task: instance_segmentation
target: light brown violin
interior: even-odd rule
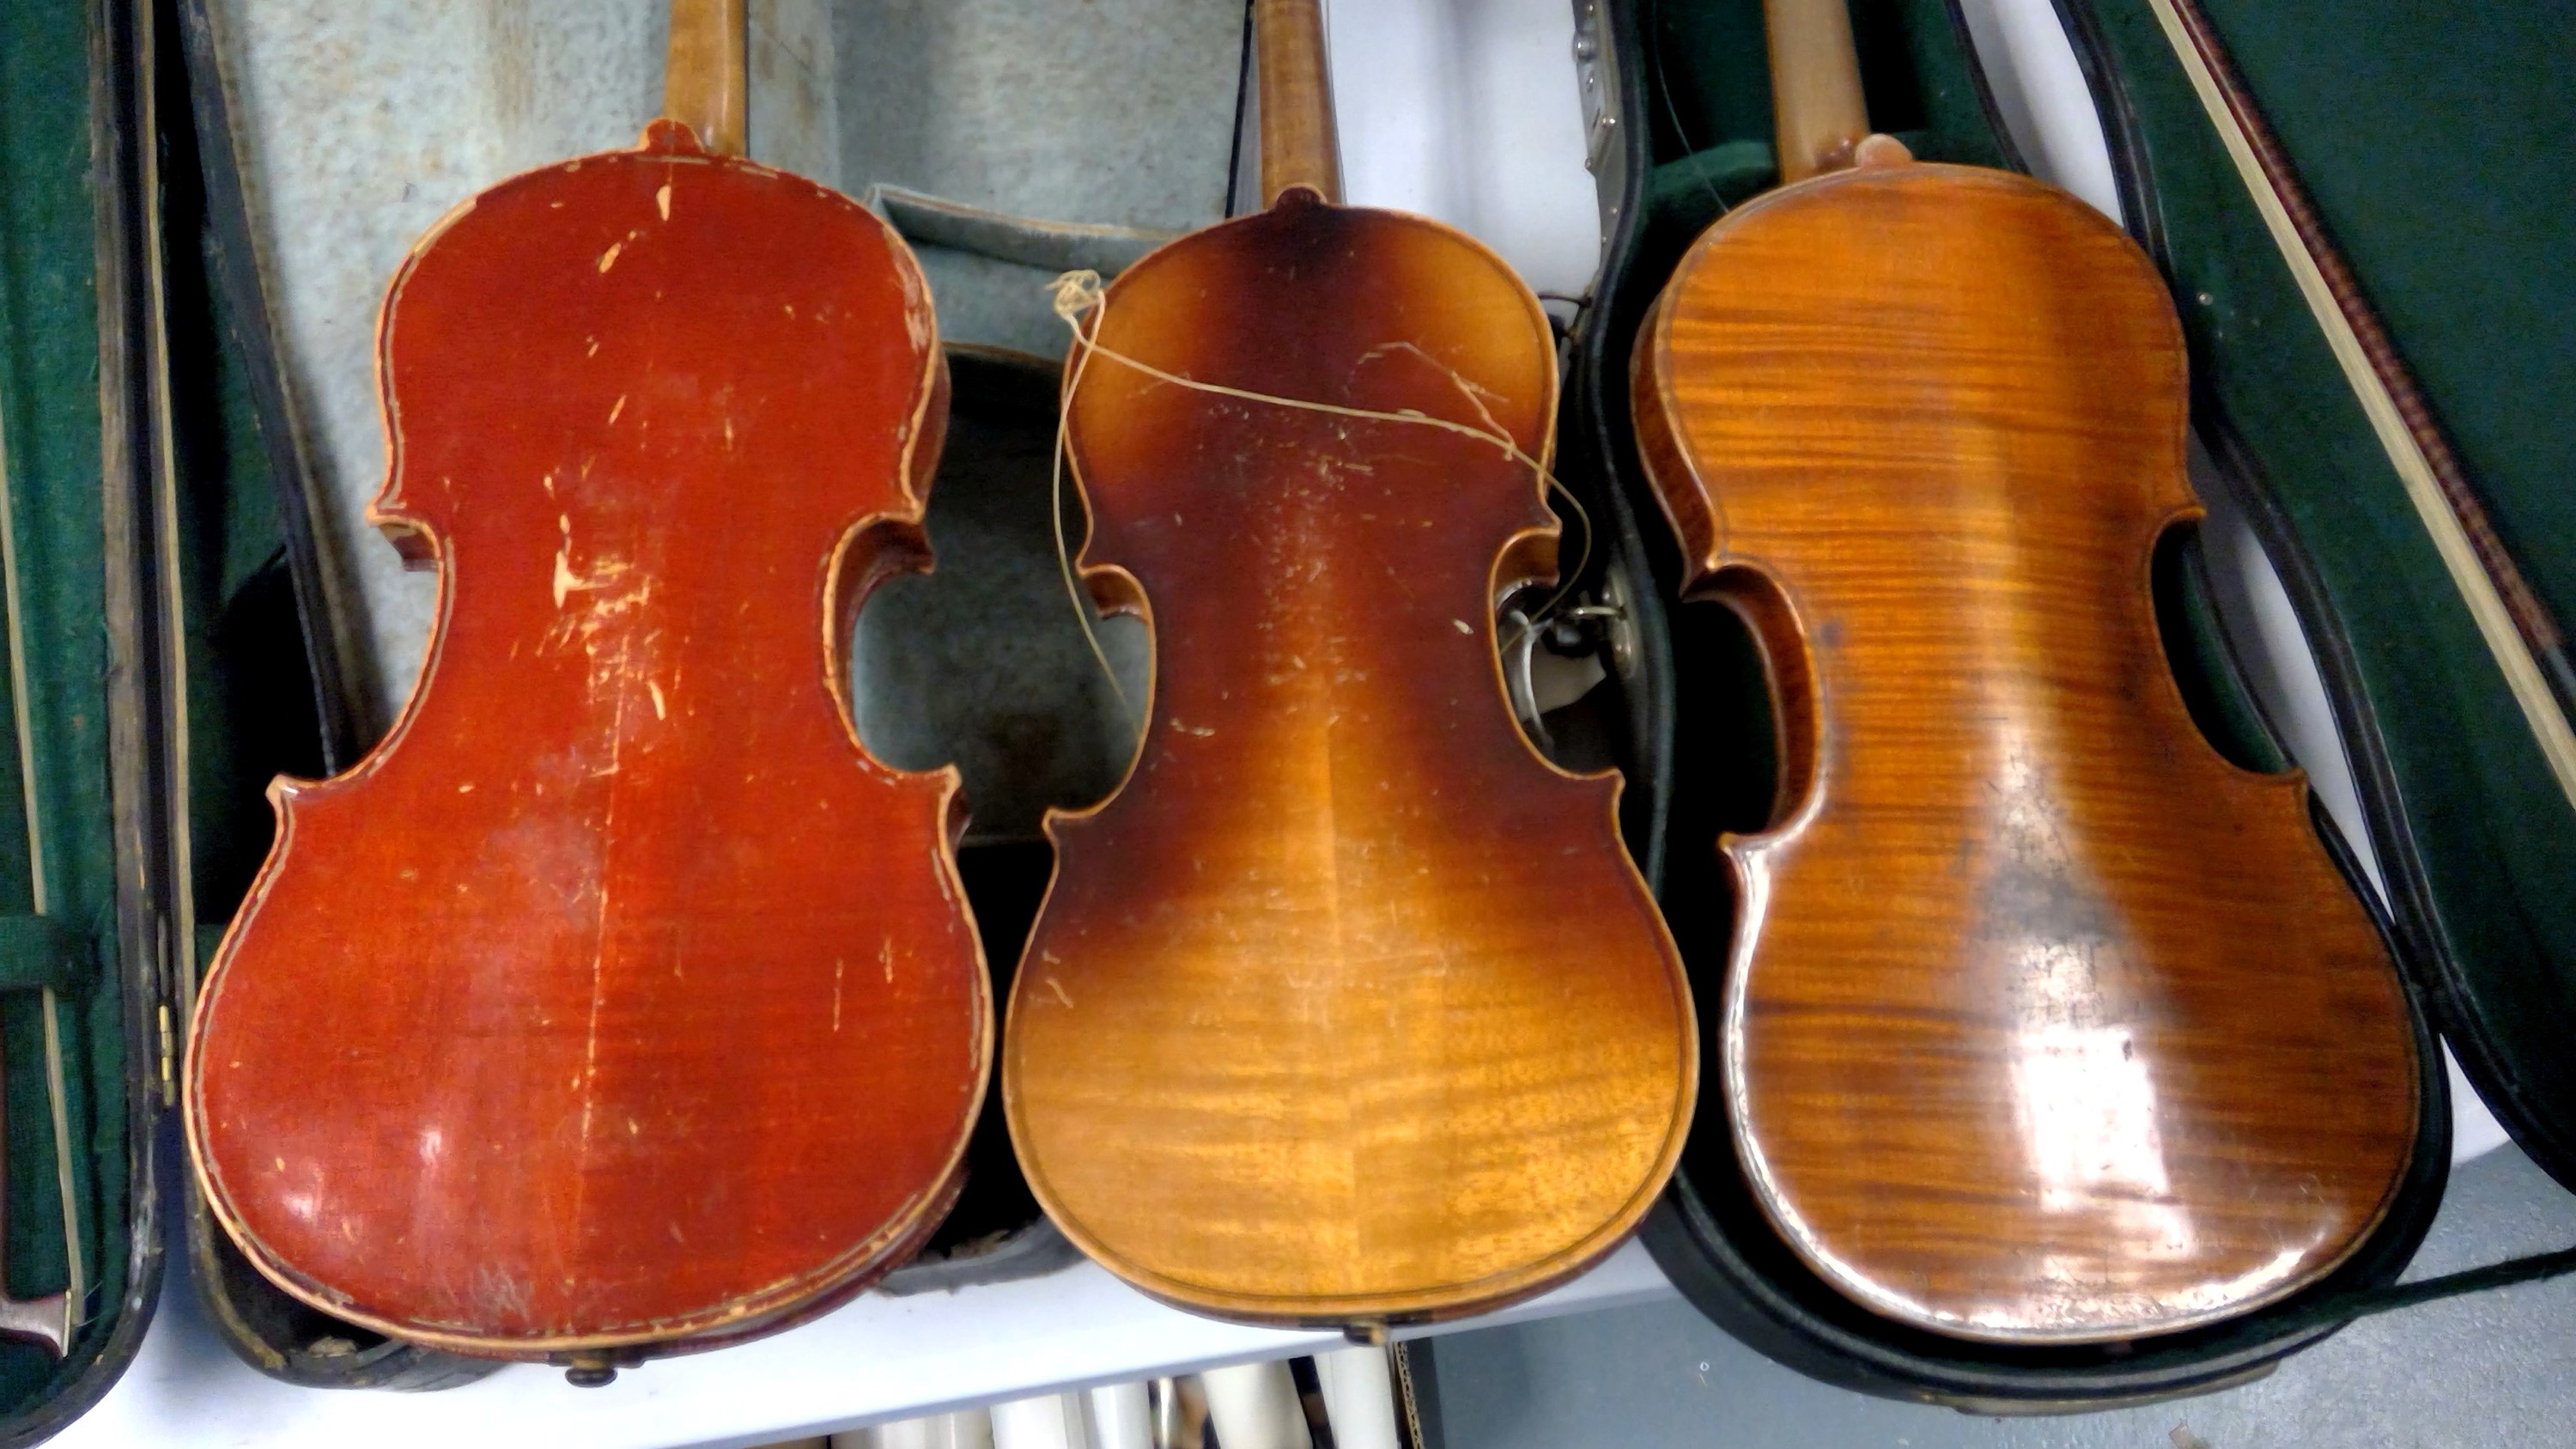
[[[1068,442],[1092,525],[1083,571],[1105,605],[1143,614],[1153,631],[1154,675],[1141,745],[1121,790],[1092,812],[1050,818],[1058,868],[1020,967],[1007,1023],[1001,1081],[1015,1144],[1035,1195],[1070,1238],[1122,1277],[1164,1300],[1231,1319],[1359,1326],[1463,1314],[1544,1290],[1609,1253],[1648,1208],[1676,1161],[1696,1089],[1695,1021],[1676,953],[1615,829],[1616,778],[1558,772],[1516,727],[1497,660],[1497,599],[1552,574],[1556,532],[1533,461],[1549,453],[1556,399],[1555,352],[1538,302],[1497,256],[1455,230],[1403,213],[1341,206],[1315,0],[1262,0],[1256,10],[1266,209],[1172,242],[1121,274],[1073,357]],[[1120,358],[1240,394],[1216,395],[1142,372]]]
[[[2316,834],[2302,776],[2249,774],[2223,760],[2193,725],[2159,642],[2149,577],[2158,536],[2200,514],[2185,476],[2186,359],[2179,327],[2154,266],[2115,226],[2072,198],[2015,174],[1917,162],[1867,128],[1842,0],[1775,0],[1768,6],[1784,185],[1718,221],[1689,251],[1640,336],[1632,379],[1641,452],[1684,550],[1689,593],[1733,606],[1752,626],[1770,670],[1785,769],[1772,826],[1722,843],[1740,894],[1718,1046],[1728,1123],[1754,1197],[1802,1260],[1848,1296],[1910,1326],[2016,1344],[2122,1339],[2207,1323],[2292,1294],[2343,1262],[2383,1218],[2411,1160],[2424,1064],[2384,935]]]
[[[670,113],[636,149],[569,161],[504,182],[457,209],[414,248],[385,301],[378,345],[392,468],[373,515],[412,560],[441,572],[436,632],[407,710],[383,745],[338,778],[273,785],[280,836],[199,994],[188,1061],[185,1127],[207,1203],[257,1268],[299,1299],[381,1332],[471,1354],[565,1360],[593,1383],[639,1355],[739,1338],[814,1313],[894,1265],[945,1213],[983,1093],[992,1034],[990,991],[952,856],[956,775],[893,773],[859,748],[841,693],[848,623],[876,580],[928,560],[920,524],[945,412],[945,378],[921,275],[893,229],[833,190],[741,159],[742,13],[738,0],[674,6]]]

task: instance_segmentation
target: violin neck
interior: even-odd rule
[[[1764,0],[1774,101],[1775,139],[1781,180],[1785,184],[1852,165],[1857,146],[1870,133],[1855,44],[1845,0]]]
[[[1304,188],[1328,203],[1341,200],[1341,180],[1321,0],[1255,0],[1255,36],[1263,200],[1271,205],[1289,190]]]
[[[746,0],[671,0],[663,115],[688,126],[707,150],[721,154],[740,155],[746,151]]]

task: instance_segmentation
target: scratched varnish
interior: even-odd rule
[[[1642,452],[1685,551],[1691,592],[1742,611],[1760,640],[1776,690],[1786,780],[1771,829],[1722,843],[1739,889],[1739,932],[1723,981],[1723,1106],[1754,1197],[1805,1262],[1852,1297],[1908,1325],[2013,1343],[2112,1340],[2208,1322],[2293,1293],[2347,1258],[2383,1217],[2413,1152],[2420,1072],[2408,1006],[2385,940],[2316,834],[2302,777],[2249,775],[2224,761],[2193,726],[2160,648],[2148,579],[2158,535],[2199,514],[2185,477],[2186,367],[2180,332],[2153,266],[2117,229],[2074,200],[2017,176],[1900,161],[1810,179],[1737,209],[1694,246],[1641,334],[1633,381]]]
[[[683,128],[658,124],[642,149],[549,166],[483,193],[420,243],[391,288],[379,334],[392,463],[376,515],[413,563],[440,570],[438,629],[406,713],[381,748],[338,779],[277,784],[280,840],[206,979],[193,1027],[185,1120],[209,1204],[262,1270],[327,1311],[414,1341],[507,1356],[737,1334],[813,1309],[859,1287],[932,1227],[950,1199],[985,1082],[992,1024],[985,971],[950,856],[954,773],[897,774],[863,754],[839,698],[846,622],[873,581],[927,561],[919,525],[946,399],[929,304],[913,262],[885,224],[824,187],[700,149]]]
[[[1615,777],[1569,777],[1537,756],[1515,725],[1497,665],[1496,597],[1553,570],[1555,531],[1536,472],[1495,442],[1397,421],[1323,414],[1179,387],[1102,356],[1092,358],[1074,395],[1069,435],[1092,530],[1082,558],[1096,593],[1149,619],[1155,664],[1140,750],[1121,790],[1094,812],[1051,819],[1059,867],[1015,983],[1002,1078],[1015,1141],[1040,1202],[1087,1252],[1149,1292],[1200,1310],[1251,1321],[1360,1322],[1466,1313],[1549,1287],[1615,1247],[1659,1191],[1683,1140],[1696,1083],[1695,1026],[1675,951],[1614,827]],[[1506,436],[1531,456],[1547,454],[1556,397],[1554,349],[1534,298],[1494,255],[1451,229],[1397,213],[1331,206],[1301,189],[1266,212],[1202,231],[1140,261],[1109,290],[1101,345],[1202,382],[1367,411],[1416,411]]]

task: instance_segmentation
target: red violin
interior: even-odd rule
[[[741,11],[738,2],[675,6],[672,97],[702,128],[660,121],[636,150],[573,160],[507,181],[456,209],[414,248],[383,306],[379,363],[392,466],[374,515],[413,564],[441,571],[436,632],[408,708],[382,747],[337,779],[277,782],[278,843],[206,979],[192,1029],[185,1126],[207,1202],[253,1263],[299,1299],[394,1336],[469,1353],[602,1364],[772,1328],[857,1290],[927,1235],[954,1196],[993,1046],[989,984],[954,866],[955,772],[896,773],[861,750],[842,698],[846,631],[873,583],[928,561],[920,523],[945,411],[945,377],[920,271],[892,229],[841,194],[739,158]]]

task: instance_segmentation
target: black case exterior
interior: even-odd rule
[[[2415,1014],[2423,1090],[2417,1152],[2394,1208],[2362,1248],[2330,1277],[2289,1300],[2210,1328],[2123,1343],[2052,1348],[1989,1345],[1911,1330],[1863,1309],[1808,1270],[1771,1227],[1746,1186],[1723,1113],[1706,1104],[1671,1188],[1640,1231],[1646,1246],[1686,1298],[1721,1327],[1772,1359],[1824,1381],[1869,1393],[1990,1413],[2062,1413],[2206,1392],[2263,1375],[2284,1356],[2333,1332],[2310,1312],[2327,1297],[2395,1281],[2429,1227],[2447,1177],[2449,1112],[2438,1044],[2420,1007]],[[1678,0],[1577,0],[1578,52],[1600,67],[1608,154],[1595,158],[1611,240],[1578,347],[1569,392],[1578,422],[1640,517],[1657,517],[1630,432],[1628,367],[1638,325],[1683,251],[1714,214],[1773,182],[1768,143],[1737,139],[1695,148],[1681,88],[1705,88],[1695,107],[1767,138],[1769,103],[1760,10],[1754,0],[1685,6]],[[1665,605],[1666,628],[1649,638],[1641,699],[1655,718],[1660,815],[1638,849],[1696,980],[1704,1040],[1715,1041],[1717,985],[1733,927],[1732,887],[1714,847],[1719,832],[1759,829],[1771,810],[1776,766],[1766,681],[1747,635],[1720,605]],[[1925,158],[2023,169],[1995,113],[1962,20],[1951,0],[1859,0],[1853,12],[1874,119]],[[2224,754],[2251,768],[2279,770],[2286,761],[2238,676],[2203,584],[2196,539],[2171,537],[2157,557],[2158,606],[2169,658],[2197,721]],[[1658,600],[1673,600],[1682,562],[1667,529],[1648,528]],[[2320,809],[2317,828],[2364,899],[2372,899],[2355,862]],[[2416,997],[2423,970],[2407,938],[2379,917]],[[1661,27],[1674,16],[1711,52],[1686,63]]]

